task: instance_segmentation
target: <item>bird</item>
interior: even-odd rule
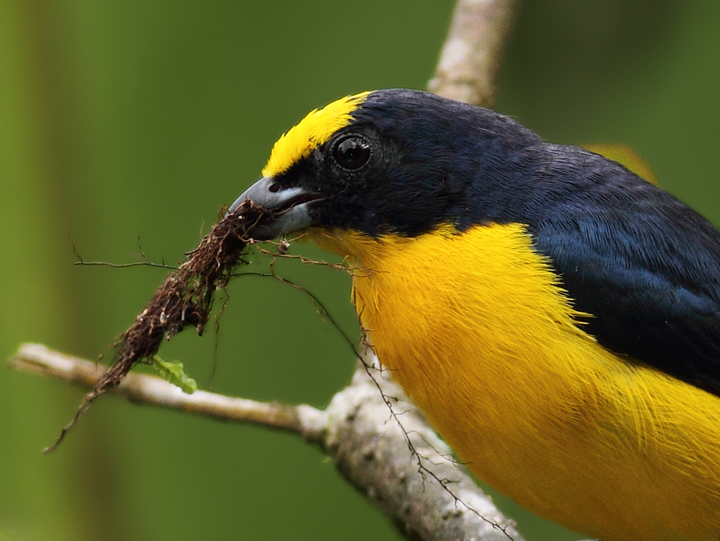
[[[494,111],[416,90],[386,89],[349,95],[311,112],[274,144],[261,178],[237,198],[230,211],[247,199],[271,212],[250,233],[259,241],[300,234],[321,248],[341,255],[354,269],[350,299],[380,361],[464,463],[481,480],[529,510],[570,529],[605,541],[720,540],[720,233],[711,223],[667,192],[613,161],[582,148],[549,143],[514,119]]]

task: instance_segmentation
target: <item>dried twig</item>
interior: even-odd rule
[[[134,373],[130,373],[111,391],[137,403],[145,403],[222,420],[253,424],[295,433],[308,440],[317,439],[317,434],[327,421],[327,413],[305,405],[292,406],[276,402],[268,403],[226,396],[198,390],[191,394],[185,393],[179,388],[157,377]],[[23,344],[10,362],[10,366],[18,370],[61,379],[87,389],[94,389],[108,372],[106,366],[51,350],[41,344]]]

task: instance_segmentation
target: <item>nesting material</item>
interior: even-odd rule
[[[115,344],[117,348],[112,365],[86,395],[72,422],[64,429],[55,444],[45,451],[51,450],[59,444],[65,433],[94,399],[108,390],[119,385],[134,365],[156,355],[163,340],[171,338],[186,327],[194,326],[199,334],[203,333],[211,312],[214,292],[227,286],[234,267],[244,262],[241,257],[250,240],[248,234],[269,211],[246,200],[231,213],[224,214],[194,250],[186,254],[187,260],[168,276],[136,319],[132,326],[119,337]]]

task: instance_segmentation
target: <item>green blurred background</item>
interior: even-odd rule
[[[452,0],[266,2],[159,0],[0,0],[0,230],[2,235],[0,356],[8,359],[22,341],[35,341],[93,359],[130,323],[165,275],[163,270],[74,267],[73,245],[84,259],[127,263],[143,258],[176,262],[214,222],[220,204],[230,202],[258,176],[274,140],[309,110],[350,92],[385,87],[423,88],[431,76],[452,10]],[[39,454],[73,413],[83,393],[62,383],[2,369],[0,379],[0,526],[15,532],[20,540],[307,539],[397,539],[391,525],[340,479],[322,454],[291,436],[138,406],[111,397],[100,399],[61,447],[48,457]],[[720,191],[716,182],[720,161],[720,3],[646,0],[528,0],[522,3],[501,76],[498,107],[557,143],[620,142],[633,146],[655,169],[662,185],[718,224],[720,220]],[[217,391],[252,398],[324,405],[352,374],[353,358],[336,331],[321,321],[303,295],[270,281],[245,277],[230,284],[231,298],[217,340],[187,331],[163,348],[163,357],[182,359],[200,383]],[[282,262],[280,271],[316,292],[350,334],[358,335],[346,277],[332,270]],[[577,539],[522,513],[516,515],[527,539]],[[309,247],[298,247],[303,253],[320,256]]]

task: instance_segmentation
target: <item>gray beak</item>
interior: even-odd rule
[[[310,215],[308,205],[322,196],[311,194],[304,189],[299,187],[281,189],[272,177],[263,177],[242,193],[228,209],[229,214],[236,209],[247,199],[267,210],[273,211],[269,217],[261,221],[249,234],[257,240],[270,240],[313,224],[313,219]]]

